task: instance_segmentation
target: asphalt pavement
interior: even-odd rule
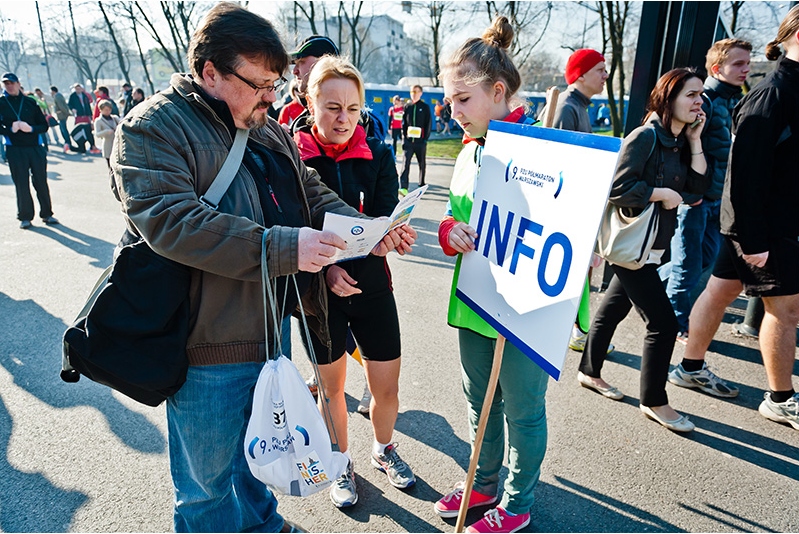
[[[45,227],[38,218],[30,231],[17,228],[14,188],[6,165],[0,165],[0,474],[0,532],[171,532],[172,491],[168,468],[164,407],[147,408],[84,378],[74,385],[59,379],[61,334],[81,307],[93,283],[109,262],[124,225],[111,191],[105,162],[100,156],[63,155],[55,148],[49,157],[49,176],[55,214],[63,224]],[[766,420],[756,412],[767,383],[756,341],[733,337],[730,324],[743,318],[745,302],[740,300],[730,307],[707,360],[719,375],[740,385],[741,393],[738,399],[726,400],[667,385],[671,404],[697,424],[697,430],[687,435],[676,434],[645,418],[638,408],[639,367],[645,328],[634,312],[619,326],[603,376],[628,395],[618,403],[579,386],[576,380],[577,353],[569,352],[561,381],[550,381],[548,392],[549,443],[528,531],[553,532],[799,532],[799,431]],[[325,491],[306,499],[279,497],[279,512],[313,532],[452,532],[455,521],[437,518],[431,505],[465,475],[470,452],[464,395],[461,390],[456,333],[445,321],[453,264],[437,247],[437,225],[446,204],[452,161],[428,161],[428,191],[414,216],[419,239],[412,256],[390,258],[403,338],[403,366],[400,385],[400,409],[395,435],[398,451],[416,473],[418,483],[408,491],[397,490],[368,462],[372,438],[368,419],[354,411],[365,383],[360,366],[350,359],[347,386],[351,451],[355,461],[360,500],[355,507],[336,510]],[[294,327],[295,362],[305,376],[310,368],[299,347]],[[684,348],[678,343],[671,363],[679,363]],[[594,291],[591,304],[595,308],[603,295]],[[467,522],[477,521],[482,511],[472,511]],[[594,273],[594,287],[600,284],[601,269]]]

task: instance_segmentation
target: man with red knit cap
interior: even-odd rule
[[[568,89],[560,96],[554,118],[553,127],[560,129],[588,133],[592,133],[591,123],[587,110],[591,102],[591,97],[603,92],[605,82],[608,77],[604,55],[592,49],[581,49],[574,52],[569,58],[566,65],[565,74],[566,81],[569,85]],[[590,323],[589,297],[590,285],[587,279],[569,344],[570,349],[580,352],[584,350],[587,333]],[[613,350],[612,343],[609,348],[609,352]]]
[[[567,61],[565,72],[565,78],[569,86],[559,100],[554,120],[553,127],[561,129],[588,133],[592,132],[591,123],[587,111],[592,96],[602,93],[608,76],[604,56],[595,50],[589,49],[581,49],[574,52]]]

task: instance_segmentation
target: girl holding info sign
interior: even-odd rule
[[[439,241],[444,252],[451,256],[458,255],[449,304],[448,323],[458,329],[463,389],[467,399],[471,439],[474,440],[492,365],[497,332],[455,296],[462,255],[474,252],[477,233],[468,223],[473,204],[474,191],[489,121],[527,122],[523,108],[513,98],[521,84],[520,76],[507,52],[513,38],[513,30],[507,18],[501,15],[481,37],[469,39],[446,61],[442,62],[440,78],[444,86],[445,100],[451,105],[452,115],[464,131],[464,146],[456,161],[450,188],[447,212],[439,227]],[[514,532],[529,524],[534,489],[538,481],[547,443],[547,428],[545,403],[548,375],[523,353],[508,342],[504,350],[497,391],[492,404],[468,508],[494,504],[498,498],[499,471],[502,466],[505,446],[505,422],[508,428],[509,471],[500,505],[486,512],[481,520],[467,528],[467,532]],[[444,518],[457,517],[464,491],[460,484],[435,504],[435,513]]]
[[[702,110],[703,81],[693,70],[682,68],[669,71],[661,77],[650,95],[647,107],[648,113],[642,125],[631,132],[625,139],[620,153],[609,201],[636,216],[650,203],[660,203],[658,231],[648,261],[639,269],[633,270],[610,264],[614,274],[592,324],[579,368],[578,381],[585,387],[596,390],[605,397],[620,400],[624,395],[600,377],[610,341],[617,326],[634,306],[645,322],[647,330],[641,361],[640,394],[640,408],[645,415],[673,431],[686,432],[693,430],[694,424],[678,413],[669,405],[665,387],[671,358],[678,330],[677,320],[657,271],[668,248],[676,226],[676,209],[682,201],[681,192],[702,194],[711,182],[700,138],[704,125],[705,116]]]

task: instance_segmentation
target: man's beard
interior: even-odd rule
[[[260,128],[264,126],[268,123],[268,113],[264,112],[261,112],[261,110],[267,110],[271,104],[264,105],[260,104],[255,107],[251,115],[246,119],[245,124],[248,129],[253,129]]]

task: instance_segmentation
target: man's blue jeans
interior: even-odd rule
[[[674,309],[680,332],[689,332],[689,318],[694,298],[694,290],[700,282],[704,271],[712,268],[719,250],[721,241],[719,217],[721,200],[705,200],[695,207],[682,204],[678,207],[677,227],[671,242],[671,272],[667,286],[667,294]]]
[[[174,527],[176,532],[279,532],[285,521],[277,512],[277,500],[263,483],[253,477],[246,462],[243,443],[252,407],[253,391],[263,364],[259,363],[232,364],[190,367],[186,382],[180,390],[167,401],[168,435],[170,466],[175,492]]]

